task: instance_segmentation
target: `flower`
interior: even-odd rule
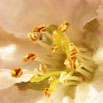
[[[9,0],[11,1],[4,0],[0,2],[0,14],[1,12],[0,21],[1,19],[0,26],[1,26],[0,31],[0,62],[0,101],[3,103],[26,103],[31,102],[29,103],[54,102],[52,103],[64,102],[62,103],[69,102],[81,103],[83,102],[87,103],[94,102],[98,103],[101,102],[102,96],[102,67],[103,69],[102,62],[103,64],[102,53],[103,49],[102,44],[102,25],[103,20],[102,16],[103,12],[102,1],[98,0],[77,0],[73,1],[67,0],[46,0],[42,1],[38,0],[23,1],[19,1]],[[82,75],[90,80],[80,84],[76,87],[67,86],[63,83],[69,79],[75,79],[81,81],[86,79],[84,78],[81,79]],[[71,76],[75,69],[81,65],[81,60],[78,59],[78,55],[83,58],[82,63],[86,64],[83,72],[82,70],[77,72],[82,73],[79,78],[76,73],[75,78]],[[67,33],[69,37],[63,37],[62,33],[66,31],[68,23],[63,23],[57,27],[56,27],[60,22],[65,20],[68,20],[70,24],[69,25]],[[54,53],[52,57],[55,58],[50,60],[52,53],[48,54],[48,53],[49,52],[44,50],[48,48],[48,44],[49,46],[52,40],[54,44],[50,47]],[[69,76],[67,71],[58,71],[58,68],[66,66],[68,68],[72,67]],[[33,28],[32,32],[36,32],[36,34],[32,33],[29,33],[28,36],[32,42],[28,41],[26,34],[36,25],[40,25],[35,28]],[[48,96],[52,91],[52,94],[50,98],[43,97],[42,90],[44,89],[44,93]],[[50,77],[48,82],[50,83],[50,88],[45,88],[49,86],[48,85],[47,81],[42,79],[46,77]],[[56,50],[57,52],[60,47],[65,55],[63,58],[60,50],[55,56]],[[42,75],[39,79],[39,75],[33,76],[34,74],[38,74],[39,71]],[[46,31],[50,33],[53,31],[53,39]],[[58,77],[59,75],[59,80],[63,85],[57,85],[58,81]],[[91,74],[95,74],[93,80],[90,79]],[[44,60],[44,55],[49,54],[48,55],[48,58]],[[39,83],[35,83],[36,79],[42,81]],[[34,63],[33,60],[37,62],[43,62],[42,64]],[[48,64],[50,64],[51,68],[55,69],[48,69]],[[23,62],[21,59],[26,53],[27,55],[23,58]],[[45,26],[51,25],[52,24],[49,29]],[[47,36],[41,36],[43,32]],[[36,40],[37,45],[33,45]],[[11,69],[13,69],[11,75],[10,73]],[[89,72],[96,72],[94,73],[89,74]],[[67,53],[71,53],[70,57]],[[97,71],[93,70],[97,67]],[[34,82],[34,83],[29,83],[29,81]],[[45,46],[43,42],[47,43]],[[72,62],[72,55],[74,59]],[[39,66],[38,71],[36,68]],[[41,34],[37,33],[41,31]],[[57,61],[59,58],[59,64]],[[45,73],[47,72],[53,72],[51,73]],[[54,74],[58,76],[54,77]],[[68,49],[69,45],[71,47]],[[54,92],[54,87],[56,88]],[[41,50],[41,46],[43,47]],[[90,67],[86,67],[87,65]],[[53,90],[49,89],[52,88]]]

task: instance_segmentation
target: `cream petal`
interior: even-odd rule
[[[103,91],[103,84],[102,86],[103,78],[103,48],[98,48],[96,53],[93,58],[95,62],[98,66],[98,67],[94,76],[94,78],[92,82],[93,87],[98,91],[98,92]]]
[[[23,62],[22,59],[27,53],[32,51],[33,52],[41,51],[42,53],[42,50],[37,50],[40,49],[40,48],[32,43],[28,40],[26,39],[22,39],[14,37],[12,34],[6,32],[0,28],[0,40],[1,38],[0,45],[0,89],[7,88],[15,84],[16,83],[22,82],[25,81],[25,82],[28,81],[31,75],[32,74],[27,74],[22,76],[21,78],[17,79],[11,77],[10,73],[10,69],[17,68],[15,67],[20,67],[21,69],[30,70],[35,70],[35,68],[37,64],[37,63],[32,62],[26,63]],[[5,69],[2,68],[7,68]]]
[[[87,103],[85,102],[88,98],[89,88],[89,83],[83,82],[85,83],[82,83],[76,87],[75,100],[74,99],[75,103]]]
[[[53,103],[62,103],[62,102],[66,103],[65,100],[66,102],[68,99],[69,102],[67,102],[68,103],[71,102],[69,103],[73,102],[71,103],[74,103],[73,98],[74,100],[75,91],[75,87],[70,86],[66,85],[60,85],[62,84],[58,85],[57,85],[54,92],[52,94],[50,98],[51,101],[53,101]]]
[[[0,25],[6,30],[12,33],[17,35],[14,36],[25,37],[26,37],[26,33],[30,31],[34,25],[41,24],[39,23],[48,24],[54,24],[59,23],[65,19],[70,21],[71,23],[75,28],[75,29],[79,29],[81,27],[92,18],[96,17],[95,16],[95,10],[89,6],[87,1],[83,0],[73,0],[75,1],[67,0],[42,0],[44,1],[38,0],[32,0],[28,1],[22,0],[23,1],[14,0],[16,1],[12,0],[8,1],[9,0],[1,0],[0,3],[0,20],[2,21]],[[78,27],[77,25],[78,23]]]
[[[22,59],[28,52],[35,52],[33,53],[40,51],[42,52],[39,47],[40,46],[38,46],[34,44],[30,41],[26,39],[22,39],[14,37],[12,34],[6,32],[0,28],[0,68],[3,68],[12,69],[16,67],[20,67],[24,69],[34,69],[35,67],[35,63],[33,62],[34,63],[28,62],[30,63],[24,63]]]
[[[24,1],[26,0],[19,1],[17,0],[16,1],[12,0],[8,1],[9,0],[1,0],[0,3],[0,21],[2,21],[0,25],[9,32],[11,32],[17,34],[14,36],[25,37],[26,37],[26,33],[30,31],[33,27],[35,25],[42,23],[47,24],[56,22],[60,18],[62,17],[58,16],[54,16],[58,14],[58,12],[54,13],[54,9],[53,11],[51,7],[50,8],[47,2],[51,2],[49,1],[43,0],[45,1],[37,0]]]
[[[76,96],[75,103],[83,103],[81,102],[85,103],[102,103],[102,96],[103,96],[101,91],[101,93],[99,93],[97,92],[94,87],[90,84],[86,85],[88,84],[84,84],[82,85],[78,87],[77,86],[77,90],[80,90],[76,92]],[[81,86],[87,87],[82,90],[81,88],[83,87]],[[85,89],[86,89],[86,90],[85,91]],[[77,97],[77,95],[78,95],[78,96]],[[100,102],[100,101],[101,101],[101,102]]]
[[[39,91],[29,89],[27,90],[18,90],[20,89],[16,86],[13,86],[7,89],[1,90],[0,91],[0,102],[3,103],[36,103],[36,102],[42,95],[43,94]]]
[[[96,92],[100,92],[103,91],[103,83],[102,85],[103,79],[103,64],[99,65],[99,66],[94,76],[94,78],[92,82],[93,87],[98,91]]]
[[[103,96],[103,92],[99,93],[98,95],[92,96],[92,97],[88,99],[86,103],[103,103],[103,98],[102,100]]]
[[[101,48],[98,48],[93,58],[96,63],[96,64],[100,64],[100,66],[103,62],[103,48],[99,47]]]
[[[103,92],[99,92],[98,94],[97,90],[91,85],[93,84],[88,84],[84,83],[86,84],[82,84],[77,87],[76,95],[75,99],[75,103],[83,103],[81,102],[86,103],[103,103],[102,99],[103,95]],[[87,88],[84,88],[85,87]],[[82,90],[82,88],[83,88],[83,89]]]
[[[64,19],[70,19],[71,22],[73,27],[73,29],[77,35],[80,27],[81,29],[89,22],[94,19],[95,15],[96,17],[95,10],[92,9],[88,3],[88,0],[87,1],[87,2],[82,0],[82,1],[77,0],[77,2],[69,2],[72,0],[68,0],[67,2],[59,2],[51,1],[53,2],[44,1],[46,2],[42,1],[41,2],[38,0],[37,2],[36,0],[31,2],[17,1],[10,0],[12,1],[3,0],[5,1],[0,1],[0,9],[1,15],[0,20],[2,21],[1,24],[3,28],[8,31],[16,34],[17,37],[26,37],[26,33],[31,30],[32,27],[37,24],[41,23],[48,24],[53,23],[57,23]],[[30,65],[30,67],[28,67],[28,63],[25,64],[21,62],[21,57],[28,52],[35,49],[33,49],[33,45],[29,43],[26,39],[18,39],[10,35],[9,33],[8,38],[14,38],[9,40],[7,39],[2,40],[2,42],[0,42],[0,45],[6,45],[5,47],[3,46],[0,50],[1,50],[1,54],[3,54],[6,47],[6,51],[8,47],[7,45],[10,44],[9,47],[13,47],[15,48],[11,56],[9,53],[4,53],[9,55],[4,55],[0,56],[1,63],[1,67],[10,69],[11,68],[16,66],[20,66],[23,68],[28,69],[33,69],[34,67],[34,65]],[[8,87],[14,84],[15,82],[13,81],[9,83],[9,81],[6,77],[5,80],[7,79],[8,84],[7,87]],[[10,60],[6,59],[6,56],[10,56],[9,59]],[[2,87],[4,86],[6,89],[6,86],[2,84],[3,85],[0,85]],[[1,38],[4,38],[3,35],[0,35]],[[14,6],[16,7],[12,9],[12,6]],[[56,6],[55,7],[54,9],[52,5]],[[4,40],[8,40],[5,44],[5,41]],[[6,73],[0,73],[3,74],[5,76],[4,74],[8,74]],[[15,14],[11,13],[15,11]],[[82,99],[84,100],[85,95]],[[49,4],[47,5],[45,7],[45,4]],[[61,8],[61,4],[63,7],[63,8]],[[3,8],[6,6],[8,8]],[[4,101],[2,101],[5,103],[8,103]],[[63,6],[62,3],[63,3],[65,4]],[[97,20],[101,20],[103,19],[99,19]],[[78,95],[77,101],[79,97]],[[66,8],[64,9],[63,9],[64,7]],[[87,89],[83,90],[86,91],[86,90]],[[15,101],[11,102],[13,103]],[[55,11],[56,8],[56,13]],[[2,81],[2,76],[1,79]],[[49,10],[49,14],[48,12]],[[6,13],[7,11],[7,15]],[[33,13],[34,11],[34,15]],[[66,18],[65,16],[66,14]],[[78,27],[77,25],[78,23]],[[15,47],[16,45],[16,49]],[[98,73],[100,73],[99,71]],[[8,5],[9,4],[11,5]],[[11,9],[8,9],[9,8]],[[8,11],[9,10],[11,11]],[[64,12],[65,11],[67,12]],[[77,12],[74,12],[75,11]],[[75,28],[77,29],[74,29]],[[102,77],[102,74],[101,75]],[[84,86],[83,87],[84,89]]]
[[[90,85],[88,96],[88,99],[84,102],[87,103],[103,103],[102,99],[103,97],[103,92],[98,93],[92,85]]]

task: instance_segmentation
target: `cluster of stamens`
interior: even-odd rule
[[[91,78],[94,71],[94,65],[95,65],[91,58],[86,56],[86,50],[83,48],[77,48],[69,39],[67,34],[66,36],[66,30],[68,29],[69,23],[65,21],[66,22],[64,22],[58,26],[54,25],[47,26],[43,25],[39,25],[33,28],[32,32],[28,34],[29,39],[34,43],[39,45],[43,48],[44,48],[47,54],[43,55],[45,56],[39,55],[37,55],[33,53],[28,53],[23,59],[24,62],[32,61],[34,60],[40,63],[40,64],[38,68],[39,74],[34,74],[34,75],[30,80],[31,83],[36,82],[40,82],[46,79],[50,86],[49,87],[44,89],[44,93],[48,98],[55,89],[56,85],[60,84],[67,85],[77,85],[83,81],[87,79],[87,80]]]

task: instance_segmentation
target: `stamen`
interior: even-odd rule
[[[48,49],[50,49],[48,44],[44,43],[38,39],[40,39],[40,36],[37,34],[34,35],[34,33],[28,33],[28,37],[33,43],[37,43],[38,44],[42,47]]]
[[[43,64],[39,64],[39,66],[38,71],[44,74],[45,72],[46,74],[47,66],[48,65]]]
[[[82,82],[83,82],[84,78],[87,79],[91,79],[94,72],[96,66],[93,61],[92,59],[92,55],[89,55],[88,50],[85,48],[78,47],[78,48],[69,40],[68,35],[65,34],[66,30],[68,29],[69,23],[65,21],[61,24],[57,26],[55,25],[46,26],[44,25],[39,25],[33,28],[32,33],[28,33],[28,36],[30,40],[34,43],[39,44],[42,48],[46,50],[45,56],[38,53],[36,55],[33,53],[32,52],[27,54],[23,59],[23,61],[30,61],[35,60],[35,61],[40,63],[38,69],[39,73],[34,75],[30,80],[31,83],[36,82],[38,82],[37,83],[42,81],[45,80],[49,83],[49,88],[45,88],[44,91],[45,96],[50,97],[51,93],[55,90],[56,85],[59,83],[65,85],[71,86],[75,86]],[[22,74],[23,73],[20,68],[18,68],[11,71],[11,75],[14,77],[20,77]],[[51,72],[48,71],[51,70]],[[34,73],[33,71],[32,73]],[[35,33],[37,34],[34,34]],[[61,71],[58,71],[59,70]]]
[[[63,32],[65,32],[67,29],[69,25],[70,24],[66,21],[65,21],[57,27],[57,29]]]
[[[27,55],[23,57],[23,61],[25,62],[35,60],[35,54],[31,52],[32,53],[28,53]]]
[[[38,40],[37,43],[38,44],[42,47],[48,50],[50,50],[50,48],[48,44],[41,42],[43,41]]]
[[[58,50],[58,46],[52,46],[51,48],[52,52],[56,52]]]
[[[53,32],[53,45],[56,46],[60,47],[61,46],[61,42],[63,37],[63,33],[61,31],[57,30]]]
[[[21,68],[15,68],[11,70],[11,76],[15,78],[19,78],[20,77],[23,75],[23,70],[22,72]]]
[[[76,81],[75,81],[72,81],[65,83],[65,86],[76,86],[81,83]]]
[[[70,55],[70,51],[69,38],[68,37],[64,37],[61,42],[61,44],[63,51],[67,54],[65,55]]]
[[[28,33],[28,38],[33,42],[37,41],[39,38],[39,37],[36,33],[34,36],[34,33]]]
[[[39,82],[42,81],[47,78],[52,76],[56,76],[61,75],[59,74],[63,71],[55,71],[57,72],[53,72],[45,74],[41,76],[34,75],[30,80],[31,83],[35,82]]]
[[[50,97],[51,93],[52,92],[48,89],[50,88],[45,88],[43,91],[43,92],[46,97]]]
[[[54,79],[50,84],[49,90],[52,92],[50,93],[54,92],[56,86],[59,82],[59,79]]]
[[[46,26],[41,24],[37,26],[35,26],[32,30],[32,32],[38,32],[38,33],[43,31],[44,33],[46,30]]]
[[[76,72],[78,72],[86,77],[86,78],[91,79],[92,76],[91,73],[90,73],[85,70],[82,69],[84,68],[80,68],[76,70],[78,71]]]
[[[65,83],[67,81],[68,77],[69,77],[74,73],[72,71],[68,73],[66,72],[62,72],[60,76],[60,80],[59,78],[60,83]]]
[[[43,35],[46,35],[52,42],[52,38],[53,39],[51,34],[47,32],[45,32],[45,34]]]
[[[54,81],[55,79],[56,78],[52,76],[48,79],[48,83],[50,83]]]

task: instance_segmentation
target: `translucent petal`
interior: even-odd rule
[[[0,69],[0,90],[3,89],[10,87],[15,84],[18,83],[25,82],[29,81],[29,80],[32,76],[32,74],[25,74],[25,73],[19,78],[15,78],[11,76],[10,70],[6,69]],[[24,71],[25,71],[25,70],[24,69]]]
[[[7,89],[1,90],[0,91],[0,102],[5,103],[29,103],[27,102],[31,103],[35,103],[39,98],[40,100],[40,98],[42,95],[43,94],[39,91],[32,90],[30,89],[24,91],[22,90],[18,90],[20,89],[16,86],[13,86]]]
[[[73,0],[75,1],[67,0],[42,0],[44,1],[38,0],[32,0],[28,1],[22,0],[23,1],[13,0],[1,0],[0,3],[0,22],[1,20],[0,24],[4,29],[11,33],[15,34],[15,36],[22,37],[26,37],[26,33],[30,31],[34,25],[40,24],[54,24],[59,23],[64,20],[67,20],[71,22],[73,27],[78,30],[92,18],[94,18],[96,14],[95,13],[95,9],[88,5],[89,3],[85,0]],[[78,26],[75,25],[79,24],[78,25]]]

